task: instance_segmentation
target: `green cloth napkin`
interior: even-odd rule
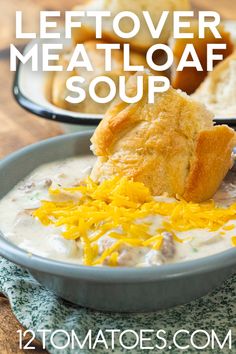
[[[97,345],[96,350],[81,349],[77,348],[73,350],[69,347],[61,350],[55,349],[50,342],[50,336],[46,342],[46,348],[51,354],[88,353],[155,353],[159,352],[166,353],[218,353],[236,353],[235,329],[236,325],[236,275],[227,280],[222,286],[211,294],[188,304],[165,310],[152,313],[138,314],[113,314],[103,313],[83,308],[69,303],[59,298],[39,284],[27,271],[0,257],[0,291],[8,297],[14,314],[23,326],[34,330],[38,339],[42,339],[40,334],[35,331],[40,329],[49,329],[53,332],[58,329],[65,329],[69,334],[73,330],[82,341],[90,328],[94,340],[101,328],[104,332],[108,342],[110,337],[105,334],[105,329],[119,329],[123,331],[127,329],[133,329],[137,334],[140,329],[152,329],[156,330],[163,329],[168,333],[164,336],[168,339],[168,348],[172,343],[172,336],[178,329],[184,329],[191,332],[201,329],[210,332],[213,328],[221,342],[225,337],[227,332],[232,329],[233,338],[232,343],[232,350],[206,349],[200,351],[192,348],[182,351],[176,348],[161,350],[134,349],[130,350],[122,349],[115,340],[115,349],[105,350],[103,345]],[[64,334],[60,333],[54,340],[58,346],[62,346],[65,340]],[[184,334],[177,339],[180,346],[189,344],[188,337]],[[198,336],[194,339],[197,345],[206,343],[206,337]],[[129,335],[124,344],[131,346],[134,342],[134,337]]]

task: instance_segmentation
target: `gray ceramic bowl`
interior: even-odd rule
[[[185,303],[204,295],[213,289],[235,271],[236,259],[236,248],[216,255],[197,260],[162,266],[141,268],[129,268],[89,267],[54,261],[34,255],[30,256],[23,250],[10,243],[1,234],[0,239],[0,254],[11,261],[29,270],[33,277],[46,287],[65,299],[82,306],[105,311],[119,311],[140,312],[157,310]],[[13,188],[15,184],[41,164],[69,157],[82,155],[89,152],[90,138],[91,132],[84,132],[54,138],[41,142],[18,151],[0,162],[0,199]]]

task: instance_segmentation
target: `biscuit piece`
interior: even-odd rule
[[[150,74],[144,73],[144,96],[138,103],[130,104],[118,101],[113,104],[97,128],[92,138],[92,149],[98,158],[91,175],[93,179],[100,181],[115,175],[124,175],[137,181],[143,182],[151,191],[153,195],[162,195],[166,193],[170,196],[181,196],[188,200],[199,202],[206,200],[212,197],[232,164],[231,155],[234,139],[234,131],[227,126],[219,126],[213,127],[213,114],[206,110],[204,106],[188,97],[185,93],[170,88],[167,92],[156,94],[154,104],[148,104],[148,79]],[[131,95],[136,91],[136,76],[134,75],[128,81],[126,92]]]
[[[233,52],[233,42],[232,44],[230,33],[226,31],[222,25],[218,26],[218,30],[222,38],[215,38],[210,30],[211,29],[206,29],[205,38],[201,39],[198,38],[198,21],[195,20],[191,22],[191,26],[185,29],[186,32],[190,32],[194,33],[194,39],[184,39],[184,38],[172,40],[170,43],[173,51],[174,57],[174,64],[171,70],[171,81],[172,87],[181,89],[182,90],[189,94],[193,93],[197,89],[208,73],[207,68],[207,45],[215,43],[220,44],[226,44],[226,50],[214,50],[214,54],[222,54],[224,59]],[[176,71],[176,69],[182,56],[184,50],[187,44],[193,44],[203,69],[203,71],[199,71],[195,68],[189,67],[184,68],[182,71]],[[217,61],[213,62],[216,66]]]
[[[133,38],[127,39],[123,39],[123,42],[130,43],[132,48],[138,51],[145,52],[148,48],[157,43],[167,43],[172,31],[172,27],[173,23],[172,16],[173,11],[182,11],[189,10],[190,8],[189,0],[168,0],[162,1],[156,0],[138,0],[134,1],[120,0],[88,0],[73,8],[74,11],[89,11],[93,10],[102,11],[111,11],[111,17],[103,19],[103,27],[102,40],[110,42],[122,42],[122,38],[119,37],[114,33],[112,23],[115,15],[122,11],[130,11],[138,15],[141,25],[139,33]],[[95,21],[93,17],[89,18],[86,18],[82,24],[81,28],[75,28],[72,32],[72,38],[75,43],[81,43],[88,40],[95,39]],[[160,37],[159,39],[153,39],[147,27],[142,11],[149,11],[155,27],[156,26],[164,10],[169,11],[169,15]],[[126,18],[126,19],[120,21],[120,27],[122,31],[127,32],[133,29],[133,22]]]
[[[212,111],[216,116],[221,117],[232,117],[236,118],[236,50],[232,55],[217,65],[212,72],[210,72],[204,81],[197,90],[192,96],[194,99],[198,100],[206,105],[208,109]]]

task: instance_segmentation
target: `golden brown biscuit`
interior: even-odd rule
[[[205,104],[209,110],[211,110],[216,116],[225,118],[226,117],[236,117],[236,50],[235,52],[226,59],[215,66],[214,70],[210,72],[204,81],[197,90],[192,96],[195,99]]]
[[[198,135],[196,140],[193,158],[190,162],[190,168],[186,183],[183,197],[187,200],[201,201],[203,199],[198,197],[204,195],[203,201],[212,197],[218,188],[220,183],[223,179],[228,171],[232,166],[232,161],[231,156],[234,143],[235,132],[226,125],[216,126],[208,130],[201,131]]]
[[[198,202],[206,200],[214,194],[231,165],[231,153],[234,140],[234,131],[227,126],[213,127],[213,115],[201,104],[191,99],[185,94],[171,88],[166,92],[155,95],[155,104],[148,104],[148,78],[150,74],[144,73],[144,96],[138,103],[130,104],[118,101],[113,104],[96,130],[91,140],[93,150],[98,159],[91,175],[92,179],[101,180],[116,175],[125,175],[148,186],[154,195],[161,195],[166,193],[170,196],[182,196],[187,200],[192,200]],[[128,81],[127,90],[130,94],[136,91],[136,76],[132,76]]]
[[[226,50],[215,50],[214,53],[217,54],[222,54],[224,59],[231,54],[233,50],[233,44],[230,37],[230,33],[224,29],[223,25],[218,26],[218,30],[220,33],[222,38],[216,39],[210,30],[211,29],[206,29],[206,35],[204,39],[198,39],[198,28],[199,26],[198,21],[195,20],[191,22],[191,26],[185,29],[186,32],[194,32],[194,39],[178,39],[172,40],[171,46],[173,51],[174,57],[174,64],[171,70],[171,83],[174,88],[178,88],[184,91],[189,94],[193,93],[197,89],[208,73],[207,70],[207,44],[211,43],[215,43],[219,44],[222,43],[227,45]],[[195,68],[187,67],[180,71],[176,71],[176,69],[182,56],[184,50],[187,44],[193,44],[204,71],[199,71]],[[216,66],[217,61],[213,62]]]

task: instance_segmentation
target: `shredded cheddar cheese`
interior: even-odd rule
[[[52,224],[56,227],[63,227],[62,235],[67,239],[80,241],[83,247],[83,261],[85,265],[97,265],[105,263],[115,267],[118,263],[119,252],[125,244],[131,247],[148,247],[155,250],[160,250],[163,243],[163,231],[171,232],[174,241],[181,243],[187,241],[175,235],[175,231],[186,231],[194,229],[206,229],[210,231],[222,230],[232,230],[235,225],[225,225],[231,220],[236,220],[236,203],[227,208],[219,207],[212,201],[199,204],[182,200],[160,201],[156,200],[144,184],[130,180],[125,177],[115,177],[99,184],[88,178],[79,186],[68,188],[49,189],[51,200],[41,201],[41,205],[33,214],[45,225]],[[150,224],[145,218],[156,215],[162,216],[162,228],[157,229],[155,235],[150,230]],[[100,253],[98,242],[105,234],[113,241]],[[234,236],[231,243],[236,246],[236,240]]]
[[[223,230],[227,231],[232,230],[233,230],[235,226],[233,225],[227,225],[223,227]]]
[[[231,239],[232,246],[235,247],[236,247],[236,236],[233,236]]]

